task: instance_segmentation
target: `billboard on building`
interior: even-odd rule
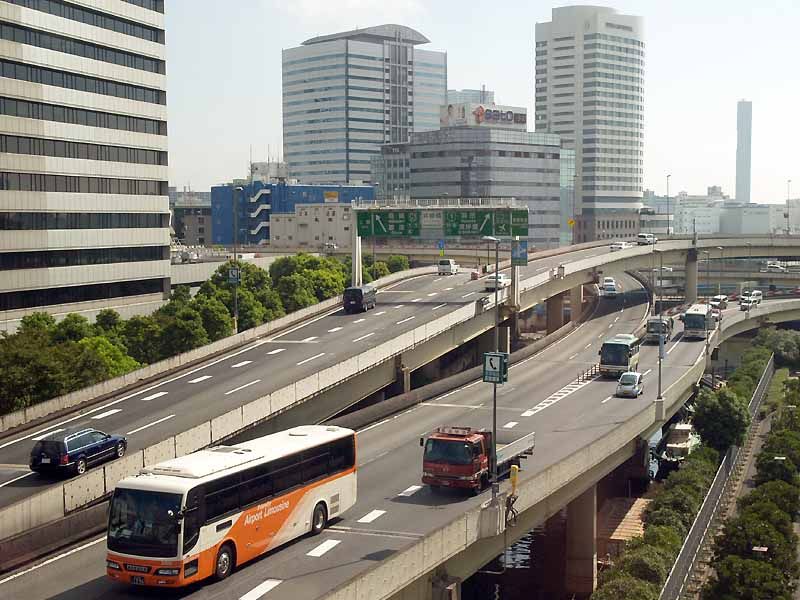
[[[475,126],[483,126],[521,130],[527,130],[527,109],[523,107],[502,106],[471,103],[441,105],[440,110],[440,127]]]
[[[339,191],[324,191],[323,193],[324,203],[339,203]]]

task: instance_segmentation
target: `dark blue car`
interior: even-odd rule
[[[124,456],[127,445],[126,437],[118,435],[112,435],[93,429],[82,429],[69,431],[54,432],[43,437],[37,441],[31,452],[30,459],[30,469],[42,473],[58,473],[81,474],[85,473],[88,467],[101,462]]]

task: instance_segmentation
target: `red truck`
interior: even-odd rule
[[[424,447],[422,483],[431,485],[434,490],[444,487],[468,489],[478,492],[487,487],[491,480],[490,463],[492,432],[486,430],[467,427],[439,427],[426,439],[420,437],[420,446]],[[507,444],[497,443],[498,467],[498,478],[508,474],[513,464],[519,466],[520,459],[532,453],[535,443],[535,433],[530,433]]]

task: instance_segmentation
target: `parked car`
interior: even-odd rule
[[[127,441],[124,436],[108,434],[91,428],[56,431],[43,437],[36,442],[30,454],[30,469],[42,473],[55,473],[82,474],[86,472],[87,468],[104,461],[123,457],[127,448]]]
[[[619,380],[615,395],[619,397],[637,397],[643,393],[643,374],[633,371],[629,371],[622,374]]]
[[[658,242],[658,238],[654,234],[650,233],[639,233],[637,236],[637,245],[653,245]]]
[[[622,250],[633,247],[631,243],[623,241],[614,241],[610,247],[610,251],[613,252]]]
[[[511,280],[509,276],[505,274],[500,273],[488,275],[485,280],[485,289],[488,291],[493,291],[496,287],[500,289],[511,286]]]

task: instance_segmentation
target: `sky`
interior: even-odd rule
[[[403,24],[418,30],[432,42],[421,47],[448,52],[448,87],[454,89],[486,87],[496,92],[496,103],[525,107],[533,114],[534,23],[550,21],[552,7],[580,3],[507,0],[497,3],[469,0],[168,0],[166,7],[170,185],[199,191],[247,174],[249,160],[276,159],[282,152],[281,51],[314,36],[387,23]],[[741,98],[753,101],[752,202],[785,202],[788,180],[792,180],[791,197],[800,197],[800,157],[797,148],[800,137],[800,35],[800,1],[780,0],[758,3],[747,0],[597,0],[594,4],[612,6],[620,12],[645,18],[645,132],[644,187],[665,194],[666,174],[670,174],[670,196],[682,191],[703,195],[709,185],[721,185],[725,193],[735,196],[736,104]]]

